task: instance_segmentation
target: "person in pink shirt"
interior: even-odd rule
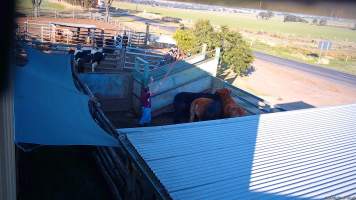
[[[150,91],[148,87],[146,87],[141,90],[141,96],[140,98],[142,110],[142,115],[140,120],[139,123],[142,126],[147,125],[151,123],[151,95]]]

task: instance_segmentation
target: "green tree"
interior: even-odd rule
[[[315,17],[312,21],[313,26],[314,25],[317,25],[318,23],[318,19],[316,18]]]
[[[247,43],[244,40],[240,33],[233,31],[229,30],[227,26],[222,26],[220,31],[215,31],[213,27],[208,20],[199,20],[195,25],[192,30],[177,30],[173,37],[176,41],[178,46],[183,52],[188,53],[196,53],[194,50],[201,47],[203,43],[207,45],[208,50],[212,50],[217,47],[221,47],[221,67],[225,69],[230,69],[234,71],[238,76],[246,75],[254,58],[251,50]]]
[[[193,33],[192,30],[188,30],[186,29],[184,30],[177,30],[174,35],[173,38],[175,39],[180,50],[187,54],[190,53],[195,53],[194,50],[198,46],[200,46],[197,43],[197,39]]]
[[[254,59],[252,52],[250,48],[243,38],[240,33],[230,30],[226,27],[222,27],[220,34],[221,43],[222,51],[222,56],[221,65],[225,68],[229,68],[235,72],[238,76],[242,76],[247,74],[251,64]]]
[[[321,26],[326,26],[327,24],[327,19],[323,18],[324,19],[320,19],[319,24]]]
[[[105,12],[106,14],[105,19],[107,23],[109,20],[110,12],[110,8],[113,2],[113,0],[105,0],[105,6],[106,12]]]
[[[218,45],[219,40],[217,32],[215,31],[213,26],[211,25],[209,20],[198,20],[195,24],[193,28],[193,32],[197,40],[197,42],[198,46],[202,46],[203,44],[207,44],[207,50],[211,50],[215,49]]]
[[[35,18],[39,17],[40,6],[42,2],[42,0],[32,0],[33,9],[34,15],[34,17],[37,17]]]

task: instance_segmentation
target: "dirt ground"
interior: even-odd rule
[[[253,65],[255,67],[255,71],[246,77],[238,78],[233,81],[234,85],[246,90],[263,98],[275,105],[296,102],[303,102],[312,106],[317,107],[330,106],[356,103],[356,87],[342,85],[315,75],[314,75],[297,70],[288,68],[272,63],[256,59]]]

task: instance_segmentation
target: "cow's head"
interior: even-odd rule
[[[224,88],[216,90],[215,94],[219,95],[220,97],[225,98],[230,96],[231,92],[230,90],[226,88]]]

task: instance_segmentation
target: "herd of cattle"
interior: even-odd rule
[[[85,64],[90,64],[91,66],[91,71],[94,72],[95,70],[95,66],[96,68],[105,57],[105,53],[103,53],[103,49],[93,48],[89,48],[91,49],[73,49],[69,50],[69,53],[74,54],[74,61],[76,62],[79,71],[84,71],[84,68]]]
[[[247,114],[245,110],[235,102],[231,96],[231,90],[224,88],[222,89],[218,89],[214,94],[206,93],[199,93],[183,92],[179,93],[175,96],[173,104],[174,108],[174,122],[179,123],[186,122],[189,118],[189,122],[219,119],[233,117],[238,117]]]

